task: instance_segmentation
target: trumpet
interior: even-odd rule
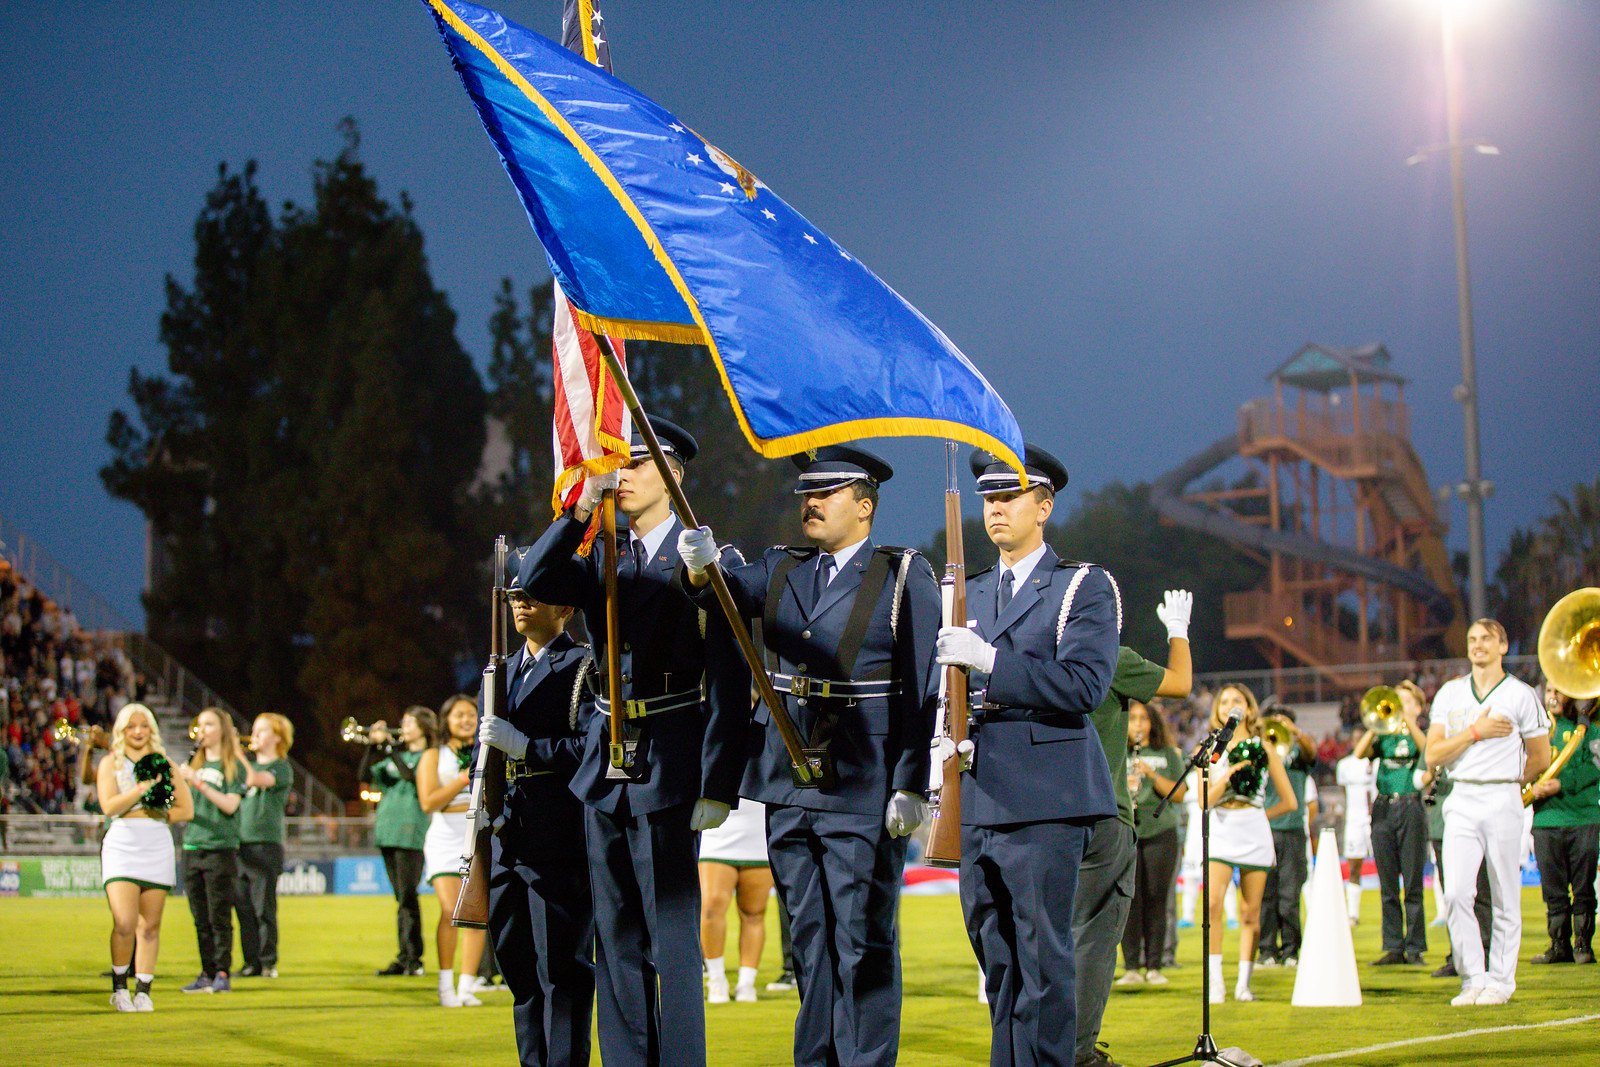
[[[353,717],[347,717],[340,725],[340,737],[342,741],[365,745],[372,745],[380,743],[372,738],[370,732],[370,727],[363,726]]]
[[[1600,588],[1589,587],[1567,594],[1552,607],[1541,627],[1538,644],[1539,662],[1548,684],[1576,700],[1600,696]],[[1581,744],[1590,724],[1581,721],[1561,751],[1546,770],[1533,782],[1522,788],[1523,806],[1531,805],[1535,786],[1560,774]]]
[[[1262,725],[1262,743],[1275,749],[1283,763],[1287,764],[1298,745],[1294,731],[1290,727],[1286,720],[1276,716],[1265,718]]]
[[[1394,687],[1379,685],[1371,688],[1363,696],[1360,704],[1363,726],[1379,735],[1389,735],[1401,733],[1407,729],[1399,693]]]

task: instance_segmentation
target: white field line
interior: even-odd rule
[[[1599,1013],[1543,1022],[1489,1027],[1447,1034],[1423,1036],[1335,1052],[1327,1053],[1281,1062],[1272,1067],[1296,1067],[1409,1046],[1484,1035],[1580,1024],[1588,1022],[1600,1021]]]

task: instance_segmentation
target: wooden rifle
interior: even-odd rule
[[[451,920],[453,926],[484,930],[488,927],[490,866],[492,862],[492,837],[496,823],[502,817],[506,790],[505,753],[493,746],[479,743],[469,807],[467,837],[463,847],[462,884]],[[503,534],[495,542],[494,580],[491,596],[491,635],[489,660],[483,671],[481,712],[484,717],[505,717],[507,698],[506,658],[507,630],[506,621],[508,598],[505,583],[507,543]]]
[[[965,626],[967,621],[964,552],[960,498],[956,469],[956,442],[947,442],[947,485],[945,497],[946,533],[946,563],[941,585],[945,626]],[[962,754],[954,750],[942,765],[942,781],[931,818],[929,842],[924,861],[930,866],[950,868],[959,867],[961,854],[961,790]],[[945,668],[941,683],[941,700],[947,735],[956,747],[966,740],[969,710],[968,675],[964,668],[952,665]]]

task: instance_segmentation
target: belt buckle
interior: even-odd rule
[[[636,719],[645,717],[648,713],[647,701],[642,699],[629,699],[624,702],[625,719]]]
[[[812,679],[808,676],[792,676],[789,683],[789,694],[802,699],[810,698],[812,689]]]

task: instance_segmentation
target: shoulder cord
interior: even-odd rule
[[[578,731],[578,714],[582,701],[583,691],[593,672],[594,658],[593,649],[585,645],[583,656],[576,674],[569,704],[569,730],[575,733]]]
[[[904,591],[912,561],[917,554],[916,550],[908,548],[903,552],[896,580],[890,618],[891,638],[898,638],[898,619]]]
[[[1058,645],[1062,637],[1076,593],[1090,569],[1092,564],[1079,564],[1064,596],[1058,619],[1056,638]],[[1123,621],[1122,605],[1119,586],[1110,572],[1100,568],[1110,582],[1112,587],[1116,606],[1117,622],[1117,634],[1121,632]]]

